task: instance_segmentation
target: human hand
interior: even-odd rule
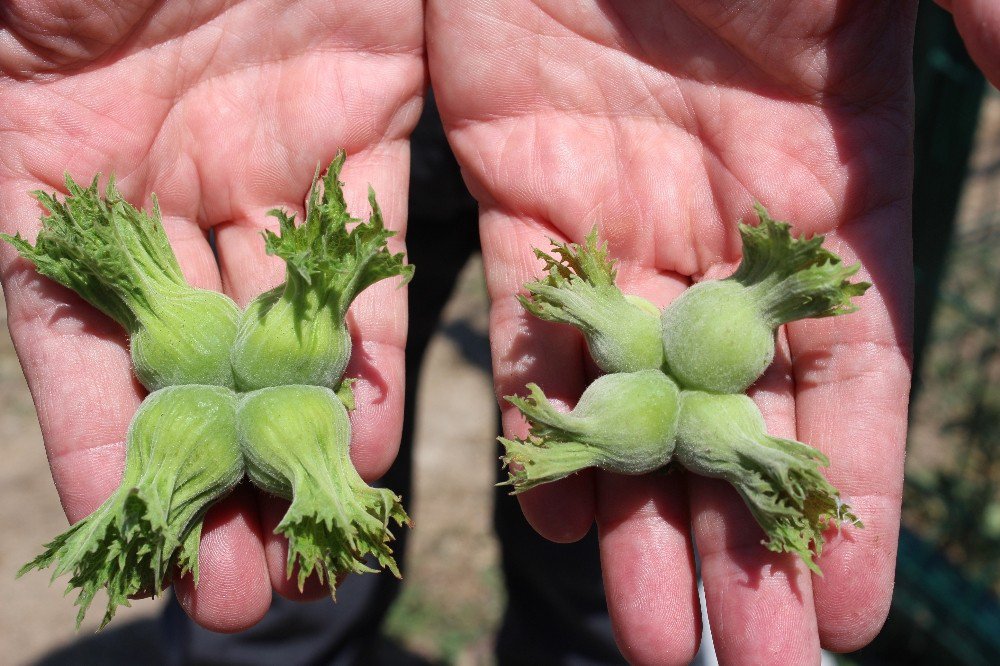
[[[989,0],[937,0],[937,4],[952,13],[958,30],[970,55],[983,72],[987,79],[996,87],[1000,87],[1000,4]]]
[[[0,220],[4,231],[34,238],[41,209],[27,192],[61,190],[65,171],[86,184],[96,172],[114,173],[126,199],[147,207],[156,193],[167,233],[189,283],[226,292],[241,305],[283,280],[283,261],[265,255],[260,231],[277,225],[265,212],[276,206],[300,213],[313,172],[343,146],[350,156],[343,175],[349,206],[356,215],[367,215],[366,187],[369,182],[378,193],[388,227],[404,232],[409,153],[407,138],[418,117],[424,82],[421,2],[367,3],[302,0],[281,6],[257,0],[238,2],[22,2],[15,0],[0,8],[0,133],[4,145],[0,174]],[[118,485],[123,465],[125,431],[145,392],[132,376],[125,332],[72,293],[40,277],[4,243],[0,259],[11,333],[36,405],[54,480],[68,518],[74,523],[94,510]],[[236,631],[253,625],[269,607],[272,589],[294,598],[322,595],[319,585],[300,592],[285,576],[286,543],[272,533],[287,505],[241,488],[207,515],[202,539],[199,586],[188,577],[174,581],[179,602],[200,625],[219,631]],[[395,456],[400,437],[406,309],[404,292],[395,280],[377,284],[358,298],[348,320],[356,343],[347,375],[360,378],[354,386],[359,405],[352,414],[354,463],[366,480],[381,476]],[[214,232],[218,262],[207,239]],[[401,235],[389,241],[401,248]]]
[[[728,275],[740,259],[736,222],[759,199],[776,218],[792,221],[798,233],[826,233],[828,246],[848,262],[861,261],[861,277],[875,284],[849,317],[797,322],[780,329],[778,360],[752,391],[774,435],[798,439],[821,449],[832,460],[827,476],[849,499],[865,526],[831,540],[819,561],[825,576],[815,578],[794,555],[770,553],[759,544],[763,535],[734,491],[723,482],[682,475],[625,478],[592,470],[521,495],[523,513],[540,534],[557,541],[579,540],[597,520],[608,603],[621,651],[634,663],[686,663],[694,656],[700,632],[691,532],[697,545],[716,649],[723,663],[816,663],[820,646],[845,651],[864,646],[882,626],[890,602],[898,531],[910,369],[911,265],[909,241],[912,111],[910,72],[914,3],[790,2],[749,5],[714,2],[560,2],[519,0],[465,4],[431,0],[427,18],[429,67],[441,115],[471,191],[480,202],[482,245],[492,303],[491,334],[497,395],[523,394],[526,382],[536,381],[550,398],[571,406],[593,374],[581,337],[568,327],[533,320],[513,297],[542,269],[531,248],[549,248],[548,238],[579,243],[595,223],[617,259],[620,287],[663,306],[696,280]],[[517,411],[503,402],[506,433],[524,436],[526,428]]]

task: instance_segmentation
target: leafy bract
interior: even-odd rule
[[[53,578],[70,572],[68,590],[79,589],[76,604],[80,607],[77,619],[78,627],[98,591],[104,589],[108,598],[102,627],[112,619],[118,606],[129,605],[129,598],[140,593],[159,594],[167,583],[173,566],[197,576],[197,551],[202,519],[209,506],[230,491],[243,475],[243,462],[236,440],[236,394],[224,387],[190,385],[164,388],[148,396],[136,414],[128,432],[124,477],[118,489],[95,511],[45,546],[45,551],[21,569],[19,576],[30,570],[54,567]]]
[[[413,276],[413,267],[404,263],[404,254],[389,252],[386,241],[395,233],[386,229],[374,192],[369,189],[369,202],[373,211],[368,221],[357,220],[348,213],[339,177],[345,158],[342,150],[330,165],[322,179],[316,178],[308,194],[304,222],[297,224],[294,216],[278,209],[269,213],[279,220],[279,233],[265,232],[266,251],[283,259],[286,265],[286,279],[283,285],[256,298],[241,317],[237,339],[233,349],[232,360],[239,387],[245,390],[292,384],[337,387],[350,358],[352,343],[345,319],[349,306],[360,292],[380,280],[399,275],[405,283]]]
[[[598,244],[596,227],[587,237],[582,245],[553,242],[553,255],[535,248],[535,255],[545,263],[546,278],[527,283],[525,287],[530,297],[519,296],[520,302],[528,312],[544,320],[572,325],[584,334],[591,355],[598,367],[607,372],[632,372],[647,369],[658,369],[663,363],[663,354],[657,308],[637,297],[624,295],[615,283],[616,273],[613,261],[609,258],[606,244]]]
[[[772,327],[800,319],[832,316],[854,312],[857,308],[851,299],[864,294],[871,283],[850,281],[860,268],[860,264],[845,265],[837,255],[822,247],[824,236],[818,235],[808,238],[795,238],[788,223],[775,221],[760,204],[756,204],[758,225],[740,224],[740,231],[743,247],[743,257],[740,265],[730,279],[746,287],[760,303],[764,318]]]
[[[856,308],[851,299],[863,294],[870,285],[864,282],[850,282],[859,265],[845,266],[837,256],[822,247],[823,236],[800,240],[792,236],[789,224],[773,220],[762,207],[758,206],[759,225],[739,225],[743,244],[743,259],[736,272],[727,279],[701,282],[689,288],[662,312],[662,332],[666,367],[682,388],[722,393],[740,393],[757,380],[774,359],[774,333],[781,324],[804,318],[832,316],[851,312]]]
[[[596,467],[623,474],[641,474],[661,467],[668,462],[673,451],[678,409],[678,390],[673,381],[657,369],[632,373],[617,373],[600,377],[586,389],[574,409],[568,413],[558,412],[536,384],[528,384],[529,397],[507,396],[507,400],[522,412],[531,427],[527,439],[499,438],[506,451],[503,459],[511,476],[504,484],[512,486],[515,494],[564,477],[588,467]]]
[[[408,524],[409,520],[397,496],[388,489],[371,487],[359,476],[350,459],[350,425],[346,409],[333,391],[324,387],[299,385],[267,388],[245,394],[241,399],[238,417],[239,438],[251,480],[263,490],[292,501],[275,532],[289,538],[287,574],[290,578],[296,570],[299,588],[314,572],[334,593],[338,575],[375,571],[373,565],[386,568],[399,577],[399,573],[389,545],[393,538],[389,523]]]
[[[739,493],[767,536],[763,544],[772,551],[797,553],[815,573],[821,573],[815,560],[821,553],[824,542],[823,530],[846,523],[862,526],[857,517],[818,469],[830,463],[821,452],[797,441],[773,437],[767,434],[764,420],[754,402],[746,395],[724,395],[682,390],[675,457],[679,463],[692,472],[729,481]]]
[[[177,384],[209,384],[232,387],[234,383],[228,355],[236,332],[237,307],[230,298],[216,292],[192,288],[186,282],[161,224],[160,212],[155,200],[151,215],[127,203],[111,178],[101,196],[96,175],[88,188],[81,187],[67,174],[66,187],[69,193],[62,202],[57,195],[36,191],[34,195],[48,211],[33,246],[19,235],[3,235],[41,274],[69,288],[124,327],[130,335],[130,349],[136,375],[150,391]]]

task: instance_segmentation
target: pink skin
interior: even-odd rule
[[[1000,4],[992,0],[936,0],[938,4],[952,13],[958,30],[971,56],[987,78],[996,87],[1000,87]]]
[[[95,172],[115,173],[127,199],[148,206],[155,191],[173,245],[187,278],[197,286],[224,291],[242,305],[283,279],[282,262],[265,256],[260,229],[277,227],[265,211],[278,205],[299,212],[315,168],[343,146],[350,156],[343,175],[352,212],[367,215],[367,183],[376,189],[389,227],[404,233],[409,155],[408,136],[418,117],[426,80],[420,0],[347,2],[304,0],[279,8],[272,2],[89,2],[12,0],[0,10],[0,134],[4,148],[0,166],[0,219],[4,231],[34,237],[41,209],[27,193],[32,190],[61,191],[64,169],[87,182]],[[38,276],[3,243],[0,258],[11,332],[35,401],[54,479],[69,520],[77,521],[94,509],[119,482],[126,428],[144,392],[131,376],[125,335],[116,325],[68,291]],[[257,622],[270,604],[272,589],[294,598],[323,594],[314,584],[302,596],[284,576],[285,543],[271,534],[283,511],[279,502],[242,488],[208,515],[201,551],[201,578],[196,589],[189,578],[177,582],[178,599],[197,623],[218,631],[238,631]],[[397,453],[401,427],[406,301],[396,279],[375,285],[358,299],[349,317],[356,348],[348,374],[360,377],[352,454],[359,470],[367,480],[381,476]],[[217,266],[206,238],[210,228],[217,234],[220,262]],[[392,241],[402,250],[402,235]]]
[[[850,317],[791,324],[779,334],[778,362],[754,389],[773,433],[807,441],[831,456],[830,479],[850,497],[867,527],[833,539],[820,562],[826,576],[814,577],[793,557],[770,554],[738,498],[722,483],[681,475],[633,480],[587,472],[522,496],[526,517],[543,535],[558,541],[578,540],[597,520],[609,602],[620,646],[634,663],[688,662],[697,646],[699,624],[689,524],[698,544],[717,649],[725,662],[815,662],[820,645],[845,651],[863,645],[877,632],[888,610],[898,521],[909,375],[910,275],[908,235],[912,113],[908,79],[914,3],[833,2],[724,3],[717,1],[564,3],[521,0],[464,3],[430,0],[426,27],[430,70],[449,137],[482,208],[481,228],[493,308],[492,338],[498,395],[516,393],[530,380],[570,406],[592,374],[581,339],[563,327],[528,319],[512,297],[540,270],[529,249],[554,238],[579,242],[595,222],[619,258],[623,288],[664,306],[694,280],[730,273],[740,254],[733,221],[748,214],[754,198],[807,233],[827,233],[834,251],[864,264],[863,276],[875,284]],[[403,229],[408,133],[416,119],[424,78],[421,2],[366,2],[347,7],[305,0],[280,11],[263,2],[135,3],[127,10],[96,0],[75,18],[76,1],[6,2],[0,34],[0,126],[5,148],[0,169],[0,224],[33,235],[39,211],[25,191],[58,188],[67,165],[81,178],[114,170],[129,198],[146,202],[157,192],[172,241],[192,282],[228,292],[241,304],[281,279],[280,264],[263,257],[258,231],[271,223],[262,213],[276,204],[297,210],[315,165],[343,145],[352,156],[343,175],[354,210],[364,210],[363,185],[374,184],[392,228]],[[12,333],[38,408],[57,487],[71,521],[89,513],[117,485],[125,428],[143,394],[130,377],[123,334],[68,292],[40,279],[5,246],[0,251]],[[229,632],[252,625],[267,607],[272,589],[296,597],[283,575],[284,544],[269,534],[282,513],[280,505],[242,489],[207,518],[199,588],[181,580],[178,595],[196,622]],[[361,297],[350,317],[357,351],[349,373],[361,376],[353,456],[366,479],[380,475],[396,453],[400,420],[405,293],[383,283]],[[951,7],[976,56],[988,63],[991,40],[974,35],[991,2],[953,2]],[[509,408],[503,416],[508,434],[524,434],[522,419]],[[221,267],[216,265],[204,237],[210,227],[218,233]]]
[[[548,248],[547,238],[580,242],[595,223],[620,262],[623,289],[664,305],[697,279],[731,273],[740,255],[735,220],[749,216],[754,199],[804,233],[826,233],[831,249],[863,264],[862,277],[875,283],[854,315],[787,325],[781,332],[779,362],[754,389],[773,433],[798,438],[823,450],[833,460],[828,477],[852,499],[866,527],[834,538],[820,561],[825,577],[814,577],[794,556],[773,554],[760,546],[762,533],[727,484],[681,475],[625,481],[605,473],[586,473],[522,495],[522,509],[537,531],[559,542],[579,539],[597,522],[610,609],[622,652],[634,663],[687,663],[698,646],[699,626],[689,529],[693,525],[717,648],[723,663],[816,663],[820,646],[846,651],[868,643],[885,619],[890,598],[899,516],[908,386],[912,286],[909,244],[912,112],[909,83],[913,4],[816,1],[764,3],[514,0],[468,3],[430,0],[427,21],[429,67],[438,106],[469,186],[480,201],[484,255],[493,306],[491,336],[497,394],[521,393],[529,380],[570,406],[589,378],[583,343],[570,328],[533,321],[513,298],[541,268],[530,247]],[[509,405],[503,417],[507,433],[523,436],[526,425]]]

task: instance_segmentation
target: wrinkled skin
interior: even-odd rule
[[[891,597],[899,518],[911,358],[912,270],[909,237],[912,155],[911,51],[915,3],[872,3],[850,0],[756,3],[704,0],[660,2],[522,0],[464,3],[431,0],[428,6],[428,58],[438,106],[470,187],[480,201],[484,257],[492,302],[491,333],[497,394],[521,393],[528,380],[571,405],[594,373],[580,339],[565,327],[531,320],[513,296],[539,269],[530,247],[547,247],[547,238],[580,243],[596,222],[618,258],[623,289],[665,306],[693,281],[729,275],[739,261],[736,218],[751,219],[754,199],[801,232],[827,234],[831,250],[863,265],[860,277],[875,284],[848,317],[797,322],[780,329],[777,362],[752,390],[774,435],[809,442],[831,457],[828,477],[851,501],[865,525],[829,542],[820,562],[825,577],[812,577],[796,556],[773,554],[759,546],[762,534],[732,489],[720,482],[695,477],[624,479],[598,472],[579,475],[520,496],[525,515],[540,533],[560,542],[579,539],[597,519],[608,602],[619,646],[632,663],[687,663],[696,651],[700,632],[689,526],[697,543],[716,649],[722,663],[817,663],[819,647],[849,651],[869,643],[884,622]],[[995,85],[1000,83],[1000,7],[991,0],[944,1],[976,61]],[[527,427],[508,404],[503,419],[508,435],[523,435]]]
[[[548,247],[547,236],[579,242],[596,221],[618,257],[624,287],[663,306],[694,280],[730,273],[739,258],[734,219],[748,214],[754,198],[804,232],[828,233],[832,250],[864,264],[863,277],[874,282],[859,312],[844,318],[792,324],[781,331],[778,363],[754,390],[773,434],[812,443],[831,457],[830,479],[850,497],[867,528],[833,540],[820,561],[826,577],[814,579],[794,557],[775,555],[758,546],[762,536],[733,492],[720,483],[677,475],[624,480],[607,474],[583,474],[523,496],[525,514],[542,535],[570,542],[598,522],[609,604],[621,649],[634,663],[686,663],[695,649],[699,632],[689,524],[698,543],[717,649],[725,662],[814,663],[820,644],[842,651],[864,645],[878,630],[888,608],[899,516],[909,365],[911,294],[908,235],[912,113],[908,80],[914,4],[819,0],[777,3],[584,1],[572,11],[559,2],[429,0],[426,23],[430,71],[450,140],[482,205],[482,236],[493,307],[492,338],[498,395],[520,392],[529,380],[572,405],[591,375],[582,341],[565,328],[528,319],[512,296],[540,269],[530,246]],[[4,5],[0,53],[0,128],[7,148],[0,164],[0,225],[33,233],[39,211],[25,190],[57,187],[66,164],[80,177],[114,169],[127,196],[140,202],[157,191],[180,262],[193,283],[226,291],[242,304],[281,279],[280,264],[264,259],[258,234],[273,204],[298,209],[315,165],[343,145],[352,156],[344,173],[351,204],[361,211],[366,181],[378,191],[391,227],[403,229],[408,131],[415,121],[423,80],[421,3],[292,3],[282,12],[265,3],[141,2],[111,13],[112,2],[14,1]],[[71,521],[91,511],[117,484],[125,428],[142,394],[130,377],[123,334],[78,299],[40,279],[5,246],[0,248],[11,330],[37,403],[55,480]],[[254,624],[266,607],[272,585],[285,595],[282,543],[269,535],[283,508],[242,492],[210,515],[203,544],[201,586],[181,580],[178,596],[195,621],[214,629],[235,630]],[[351,327],[361,350],[347,374],[360,375],[353,456],[365,479],[381,474],[395,453],[402,401],[403,294],[389,281],[364,293],[352,311]],[[977,36],[991,0],[953,2],[951,8],[981,63],[996,62],[996,41]],[[65,23],[74,8],[98,9],[97,18]],[[524,436],[524,423],[507,409],[506,432]],[[204,238],[210,227],[218,233],[219,268]],[[259,26],[271,23],[274,37],[263,38]]]
[[[578,539],[597,521],[609,604],[620,648],[633,663],[686,663],[694,655],[700,630],[689,527],[693,525],[716,645],[722,663],[817,663],[820,644],[838,650],[856,649],[871,639],[885,619],[891,592],[899,516],[909,380],[912,284],[909,241],[912,115],[910,53],[915,8],[912,4],[830,1],[755,3],[510,0],[468,3],[433,1],[428,4],[428,55],[435,94],[449,138],[481,207],[481,231],[492,304],[491,337],[497,394],[524,393],[525,382],[536,381],[548,395],[573,403],[591,376],[581,339],[568,328],[532,320],[513,297],[541,269],[530,247],[548,247],[547,237],[580,243],[595,222],[619,259],[622,288],[663,306],[696,280],[730,274],[740,258],[736,219],[750,219],[756,198],[778,219],[792,220],[800,232],[827,234],[830,249],[863,265],[861,278],[875,283],[854,315],[791,324],[781,330],[778,362],[754,390],[772,434],[811,443],[830,457],[829,479],[851,499],[866,528],[835,537],[819,561],[826,577],[813,577],[794,555],[771,553],[760,546],[762,534],[733,490],[719,482],[680,475],[623,478],[600,473],[582,474],[524,494],[521,507],[538,532],[560,542]],[[525,428],[516,410],[508,408],[503,419],[508,434],[523,435]]]
[[[18,230],[33,239],[41,211],[28,190],[60,191],[65,168],[85,183],[97,172],[114,172],[127,199],[147,207],[155,191],[167,231],[186,277],[196,286],[225,291],[243,306],[259,293],[283,281],[283,262],[265,255],[261,229],[277,225],[265,212],[276,205],[299,213],[317,164],[326,165],[341,146],[350,154],[343,176],[351,210],[367,218],[367,183],[376,188],[389,228],[404,231],[409,154],[408,136],[418,117],[425,80],[421,3],[417,0],[383,2],[261,1],[113,2],[106,0],[11,0],[0,9],[0,132],[4,148],[0,169],[0,216],[4,232]],[[118,484],[124,459],[123,442],[127,426],[144,393],[131,376],[124,332],[73,294],[41,278],[4,243],[0,251],[11,333],[36,403],[54,479],[71,522],[89,514]],[[253,625],[269,607],[273,588],[283,595],[300,596],[284,575],[285,543],[272,534],[286,506],[244,488],[209,513],[202,542],[199,586],[184,578],[176,585],[180,603],[197,622],[214,630],[233,631]],[[357,376],[353,458],[366,480],[381,476],[396,454],[401,430],[406,303],[396,279],[370,287],[355,303],[348,321],[357,344],[348,375]],[[209,229],[217,234],[218,265],[206,238]]]

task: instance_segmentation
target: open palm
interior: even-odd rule
[[[713,0],[566,3],[553,0],[457,3],[440,0],[428,3],[428,50],[431,78],[448,136],[481,209],[481,233],[492,308],[491,338],[498,395],[523,393],[526,382],[536,381],[548,396],[572,405],[593,373],[581,338],[567,327],[531,320],[513,296],[542,269],[530,248],[548,248],[548,238],[580,242],[595,223],[619,262],[619,285],[662,306],[695,280],[729,274],[740,257],[736,219],[747,216],[755,199],[801,232],[828,234],[828,244],[874,283],[855,315],[791,324],[780,331],[778,361],[754,389],[773,434],[809,442],[830,456],[829,478],[850,500],[866,526],[832,540],[819,562],[826,576],[814,578],[794,556],[774,554],[759,546],[762,534],[734,492],[723,483],[678,475],[625,478],[599,472],[581,474],[523,495],[523,512],[540,533],[558,541],[579,539],[597,518],[608,601],[620,647],[629,659],[639,663],[684,662],[692,657],[700,634],[691,532],[697,547],[717,649],[724,661],[815,663],[821,644],[840,651],[859,647],[871,639],[885,618],[892,588],[909,381],[910,255],[908,236],[912,133],[909,62],[913,4],[835,1],[736,3]],[[505,430],[523,436],[526,425],[509,405],[504,415]]]
[[[315,169],[343,146],[350,156],[343,175],[352,212],[365,215],[367,183],[377,191],[389,228],[404,231],[409,135],[419,113],[424,81],[421,3],[214,1],[72,2],[68,0],[12,1],[0,9],[0,137],[0,218],[5,232],[34,236],[40,211],[29,190],[61,191],[64,171],[87,183],[95,172],[114,173],[127,200],[146,205],[156,193],[166,229],[187,279],[196,286],[224,291],[242,305],[283,279],[283,263],[265,256],[260,230],[273,223],[264,213],[275,206],[298,212]],[[96,508],[120,482],[126,428],[144,393],[131,374],[125,332],[69,292],[41,278],[6,245],[0,255],[11,332],[37,407],[52,472],[68,517],[75,522]],[[196,621],[211,629],[233,631],[255,624],[269,605],[272,586],[284,595],[298,594],[284,576],[285,544],[271,533],[284,510],[278,503],[242,490],[209,513],[203,535],[199,587],[187,579],[177,582],[179,600]],[[382,474],[394,458],[400,437],[403,388],[402,351],[405,339],[405,293],[394,280],[374,286],[356,301],[349,321],[356,344],[349,375],[358,377],[352,455],[359,470],[368,480]],[[218,261],[208,240],[213,231]]]

